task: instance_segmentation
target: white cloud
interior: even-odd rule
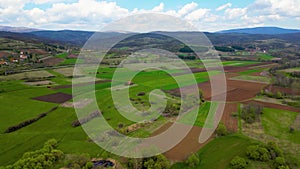
[[[227,18],[228,19],[234,19],[242,16],[246,14],[247,10],[247,8],[229,8],[225,10],[225,15]]]
[[[227,3],[217,8],[216,11],[221,11],[227,8],[232,6],[232,4],[231,3]]]
[[[190,12],[197,8],[198,4],[194,2],[187,4],[182,7],[178,12],[179,15],[181,16],[185,15]]]
[[[155,12],[162,12],[164,9],[164,3],[160,3],[160,5],[153,8],[152,11]]]
[[[194,11],[185,16],[184,18],[190,21],[199,21],[200,19],[204,19],[205,16],[209,13],[210,9],[198,9]]]
[[[252,27],[258,25],[262,25],[266,23],[269,25],[273,23],[277,25],[281,23],[286,23],[289,19],[291,27],[300,27],[299,23],[300,17],[300,0],[256,0],[247,6],[236,8],[231,7],[235,4],[229,3],[224,4],[214,9],[210,9],[199,7],[198,3],[192,2],[184,5],[179,9],[166,10],[167,4],[161,3],[149,10],[143,9],[137,9],[129,10],[120,6],[115,2],[110,1],[90,0],[77,0],[75,3],[74,0],[12,0],[10,1],[0,0],[0,25],[20,26],[24,26],[47,29],[73,29],[94,30],[98,30],[106,24],[124,17],[131,15],[151,12],[170,15],[184,19],[194,24],[203,30],[205,28],[206,30],[225,29],[237,27]],[[44,9],[35,8],[25,10],[24,8],[27,3],[40,4],[50,4],[48,9]]]

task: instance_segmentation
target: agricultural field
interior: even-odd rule
[[[172,168],[183,168],[226,169],[232,167],[232,162],[237,156],[247,158],[247,147],[259,145],[275,140],[278,145],[285,151],[289,149],[297,149],[300,143],[299,116],[298,107],[280,103],[285,99],[279,97],[285,97],[286,101],[298,99],[299,93],[292,91],[288,88],[280,87],[272,83],[273,77],[269,73],[269,69],[274,63],[256,61],[234,60],[222,62],[227,87],[227,91],[218,91],[212,96],[210,80],[221,76],[223,70],[206,70],[203,63],[214,65],[214,59],[200,60],[187,60],[187,64],[191,69],[192,75],[185,69],[163,71],[165,70],[147,69],[139,72],[126,68],[118,68],[108,65],[102,65],[98,68],[92,67],[84,67],[82,76],[73,77],[73,65],[76,61],[75,55],[61,53],[54,57],[65,61],[58,63],[58,67],[51,67],[4,76],[0,76],[0,101],[3,105],[0,111],[1,118],[0,129],[0,166],[10,165],[23,158],[24,153],[41,149],[49,139],[57,140],[57,149],[63,152],[66,156],[88,154],[91,159],[109,159],[123,168],[128,167],[130,159],[111,154],[95,144],[84,131],[83,126],[94,124],[99,117],[103,117],[112,128],[122,134],[133,137],[147,138],[161,134],[174,124],[184,127],[192,127],[188,134],[175,146],[162,155]],[[264,106],[263,111],[254,131],[258,131],[260,135],[265,135],[264,139],[250,132],[245,123],[242,118],[242,105],[254,103]],[[132,113],[129,105],[143,113],[150,109],[160,102],[166,102],[166,107],[158,117],[152,115],[147,121],[135,122],[125,117],[121,113],[127,113],[130,117],[134,117],[138,111]],[[190,97],[194,83],[196,81],[201,97],[200,102],[194,103],[192,98],[190,104],[197,104],[200,110],[189,109],[185,110],[181,117],[176,121],[181,104],[181,97]],[[204,143],[199,143],[199,136],[203,130],[207,121],[211,125],[207,127],[216,127],[216,131]],[[298,154],[290,150],[285,156],[291,168],[295,168],[299,166]],[[119,100],[129,99],[128,105],[120,112],[111,92],[119,93]],[[213,125],[215,117],[209,116],[209,112],[218,113],[220,105],[224,105],[219,124]],[[269,167],[269,163],[251,160],[247,168]],[[189,157],[197,158],[199,162],[194,167],[190,167]],[[88,106],[96,103],[100,112],[93,112]],[[88,114],[76,114],[74,107],[85,110]],[[65,161],[60,161],[54,168],[65,167]],[[121,79],[114,79],[116,70],[119,74]],[[262,60],[268,60],[272,57],[263,55]],[[196,120],[193,124],[193,113],[196,113]],[[186,95],[182,96],[180,89],[184,90]],[[129,80],[131,74],[136,74],[133,78]],[[90,81],[91,77],[95,78],[95,82]],[[291,159],[296,160],[295,164],[291,163]],[[128,99],[126,93],[127,88],[129,92]],[[74,78],[78,82],[72,84]],[[161,92],[152,92],[157,89]],[[264,96],[262,91],[267,91]],[[221,99],[226,95],[226,100]],[[76,100],[81,97],[85,99]],[[95,95],[95,100],[91,99]]]

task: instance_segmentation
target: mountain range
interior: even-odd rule
[[[286,41],[292,43],[300,43],[300,30],[290,29],[286,29],[274,27],[260,27],[258,28],[252,28],[238,29],[222,31],[214,33],[204,32],[204,33],[214,45],[224,45],[233,44],[248,43],[253,42],[258,40],[275,39]],[[17,40],[26,41],[33,41],[52,44],[55,43],[65,45],[77,46],[80,47],[86,43],[86,41],[96,32],[88,31],[60,30],[61,31],[40,30],[28,28],[2,27],[0,27],[0,38],[9,38]],[[202,32],[164,32],[167,34],[179,36],[189,39],[193,40],[193,38],[198,37],[198,34],[202,34]],[[122,32],[97,32],[97,35],[105,38],[110,39],[120,35],[129,34]],[[134,35],[139,33],[129,33]],[[151,34],[156,34],[154,32],[150,33]]]

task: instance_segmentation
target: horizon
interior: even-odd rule
[[[26,1],[18,1],[0,2],[0,7],[3,11],[0,15],[0,25],[15,27],[23,27],[47,30],[71,30],[94,31],[99,31],[106,25],[114,22],[125,17],[137,14],[150,13],[166,14],[183,20],[188,22],[194,26],[200,31],[205,32],[215,32],[224,30],[245,28],[266,27],[278,27],[286,29],[300,29],[300,10],[296,7],[300,5],[300,0],[287,0],[283,2],[276,0],[248,0],[241,2],[237,0],[227,1],[223,0],[215,2],[206,2],[202,0],[197,0],[193,1],[187,0],[176,2],[169,0],[156,0],[149,2],[133,2],[126,0],[109,0],[105,1],[95,0],[45,0],[41,1],[35,0],[30,0]]]
[[[0,29],[4,27],[10,28],[13,29],[32,29],[32,31],[27,31],[29,32],[42,31],[73,31],[92,32],[102,32],[107,33],[111,32],[126,33],[143,33],[162,32],[195,32],[214,33],[219,33],[225,31],[239,30],[248,29],[268,28],[282,29],[289,30],[293,30],[300,31],[300,28],[289,28],[273,26],[269,26],[253,27],[241,27],[229,29],[224,30],[212,31],[188,30],[181,30],[175,31],[177,30],[171,31],[157,30],[146,32],[129,32],[120,30],[112,31],[103,31],[91,30],[73,29],[40,29],[28,27],[19,27],[4,25],[0,25]],[[16,32],[14,31],[6,31],[9,32]],[[23,32],[18,32],[21,33]],[[24,33],[26,33],[25,31]]]

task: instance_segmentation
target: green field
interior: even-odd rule
[[[222,66],[247,66],[259,63],[261,62],[251,61],[225,61],[221,63],[224,65]]]
[[[259,58],[258,56],[258,59],[268,61],[273,59],[274,57],[273,56],[268,54],[262,53],[263,54],[258,54]]]
[[[35,97],[60,92],[71,94],[73,92],[71,87],[59,89],[48,88],[49,86],[33,86],[25,85],[23,78],[26,77],[46,79],[55,83],[50,85],[52,87],[72,84],[72,78],[73,68],[69,68],[49,69],[41,71],[28,72],[13,76],[21,76],[15,80],[7,76],[5,81],[0,81],[0,102],[4,105],[0,111],[1,118],[0,129],[0,166],[11,164],[18,160],[26,152],[40,149],[47,140],[54,137],[58,142],[58,149],[62,150],[65,154],[77,154],[88,153],[92,157],[99,158],[108,156],[121,161],[119,157],[108,153],[92,142],[80,126],[76,128],[72,127],[72,122],[78,119],[76,113],[73,108],[59,106],[59,108],[35,122],[12,133],[3,133],[7,128],[33,118],[59,105],[54,103],[50,103],[33,100],[31,99]],[[120,125],[127,127],[136,123],[129,120],[119,113],[112,98],[111,87],[114,92],[119,92],[120,98],[129,99],[122,95],[126,88],[129,88],[129,96],[131,105],[140,111],[145,111],[162,99],[166,100],[167,105],[180,105],[180,98],[170,95],[165,91],[179,88],[175,78],[181,82],[181,87],[189,86],[193,84],[193,79],[190,78],[191,74],[184,74],[185,70],[171,70],[169,74],[161,70],[145,70],[136,74],[132,81],[134,84],[128,87],[124,83],[131,73],[136,73],[124,68],[119,68],[121,79],[117,79],[113,82],[107,82],[96,84],[93,89],[91,84],[75,87],[76,91],[76,96],[82,96],[86,95],[91,97],[91,92],[95,94],[97,103],[102,115],[113,128],[120,129]],[[236,156],[245,156],[246,148],[250,145],[257,144],[258,142],[240,134],[233,134],[222,137],[218,137],[214,139],[196,153],[200,160],[200,164],[196,168],[213,169],[223,169],[228,168],[231,160]],[[265,133],[279,139],[284,139],[296,144],[300,144],[300,131],[289,132],[290,127],[293,123],[298,113],[265,108],[264,113],[261,118]],[[197,113],[196,122],[192,124],[193,121],[191,111],[184,114],[178,122],[185,124],[204,127],[210,107],[214,112],[219,104],[216,102],[205,101],[200,107]],[[149,137],[156,130],[164,124],[170,121],[171,118],[160,116],[157,120],[153,121],[149,124],[128,133],[129,136],[136,137]],[[112,79],[117,68],[101,67],[96,74],[89,72],[94,70],[90,68],[83,69],[89,76],[96,76],[99,80],[104,79]],[[269,78],[257,76],[252,76],[249,74],[261,71],[266,69],[242,71],[235,79],[249,81],[268,82]],[[204,72],[194,73],[194,77],[197,83],[205,82],[209,80],[209,75],[214,76],[220,74],[220,71]],[[227,61],[222,63],[227,66],[246,66],[258,63],[253,61]],[[160,89],[167,94],[165,96],[159,94],[155,95],[154,100],[150,105],[149,99],[150,93],[155,89]],[[174,163],[173,168],[188,168],[185,162]],[[189,61],[189,65],[201,67],[200,62]],[[251,163],[250,168],[261,167],[265,164]],[[56,57],[66,57],[66,54],[61,54]],[[88,108],[82,108],[88,112],[93,111]],[[84,125],[95,123],[93,120]],[[81,77],[84,84],[86,77]],[[170,74],[175,74],[180,73],[172,77]],[[79,115],[81,119],[84,115]]]
[[[294,143],[300,144],[300,131],[298,131],[290,132],[290,128],[293,124],[298,114],[299,113],[282,110],[268,108],[264,108],[264,112],[262,116],[262,122],[264,129],[265,133],[275,137],[282,140],[287,140]]]
[[[200,169],[228,169],[230,161],[236,156],[245,156],[246,154],[246,148],[250,145],[257,144],[257,141],[253,140],[241,135],[229,135],[231,136],[227,136],[214,139],[196,153],[200,160],[200,164],[195,168]],[[176,169],[189,168],[186,164],[187,163],[177,163],[172,166],[172,169]]]
[[[230,79],[239,80],[249,81],[258,82],[268,83],[270,82],[270,78],[261,76],[257,76],[245,75],[240,75],[242,76],[237,76]]]

